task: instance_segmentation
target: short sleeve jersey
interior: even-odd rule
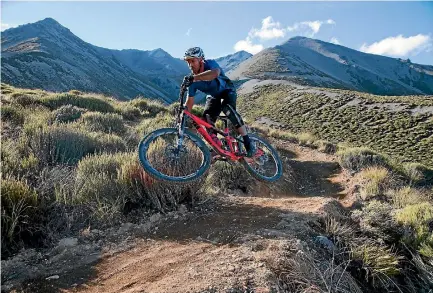
[[[220,75],[216,78],[210,81],[197,81],[192,83],[188,88],[188,96],[195,97],[197,90],[198,90],[208,95],[214,96],[218,96],[220,94],[225,90],[234,88],[233,84],[229,78],[225,75],[222,69],[215,60],[210,59],[204,61],[204,71],[211,70],[216,68],[220,68]]]

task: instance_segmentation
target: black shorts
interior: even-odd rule
[[[226,90],[221,94],[217,96],[207,96],[204,111],[204,118],[206,118],[205,114],[209,114],[214,123],[220,114],[224,106],[228,104],[229,105],[235,110],[236,110],[236,105],[237,95],[235,90]]]

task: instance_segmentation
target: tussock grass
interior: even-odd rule
[[[125,104],[121,104],[116,107],[117,113],[121,115],[123,118],[123,119],[131,121],[138,121],[141,119],[142,115],[142,114],[141,110],[137,107],[131,104],[132,103],[129,103]]]
[[[396,213],[396,220],[407,228],[406,233],[403,239],[404,242],[413,247],[419,249],[420,254],[426,253],[428,257],[431,257],[430,253],[430,249],[433,244],[433,239],[431,230],[430,226],[433,221],[433,205],[427,202],[421,203],[407,206],[401,210]]]
[[[356,147],[354,148],[349,148],[337,151],[337,155],[341,166],[348,169],[352,171],[356,171],[357,172],[364,168],[377,165],[378,166],[388,166],[388,161],[387,157],[381,154],[364,147]]]
[[[70,105],[86,109],[90,111],[96,111],[104,113],[112,113],[116,111],[113,105],[114,100],[106,98],[102,96],[92,95],[85,95],[70,93],[60,93],[58,94],[53,94],[40,98],[41,104],[53,110],[66,105]]]
[[[206,179],[204,188],[208,191],[211,192],[218,190],[224,192],[231,190],[242,190],[245,194],[252,188],[254,188],[254,182],[245,170],[243,166],[239,164],[231,164],[227,162],[217,161],[212,166],[209,174]]]
[[[60,163],[75,164],[87,154],[95,152],[96,146],[96,141],[90,134],[66,125],[54,125],[31,130],[26,133],[26,138],[32,151],[39,160],[47,164]]]
[[[268,134],[270,136],[275,138],[280,139],[294,143],[299,143],[299,139],[298,135],[285,131],[278,130],[274,129],[271,129]]]
[[[321,152],[329,154],[334,154],[337,150],[337,145],[334,144],[326,140],[318,140],[314,142],[314,144],[318,149]]]
[[[399,275],[401,271],[399,267],[402,257],[398,255],[389,248],[384,245],[379,245],[372,241],[365,240],[361,245],[353,245],[351,248],[351,255],[353,259],[360,260],[362,263],[362,268],[366,274],[366,277],[371,279],[373,283],[373,286],[381,287],[382,286],[386,288],[392,283],[391,277]],[[374,284],[378,282],[380,284]]]
[[[19,107],[11,105],[2,105],[1,108],[1,121],[11,123],[15,125],[23,125],[25,119],[24,114],[22,111],[21,107]]]
[[[110,133],[121,134],[125,133],[126,129],[122,116],[118,115],[119,114],[107,113],[92,112],[88,112],[83,114],[79,122],[83,125],[85,129],[91,132],[101,132]]]
[[[60,123],[64,123],[73,122],[79,119],[87,110],[75,106],[69,105],[65,105],[53,111],[54,121]]]
[[[428,199],[426,195],[425,195],[419,190],[412,187],[407,186],[397,189],[393,189],[387,190],[386,194],[395,208],[399,209],[407,206],[424,202],[428,201]]]
[[[155,118],[151,118],[143,119],[140,124],[135,127],[136,130],[139,135],[145,135],[157,129],[165,127],[169,127],[173,126],[174,120],[173,116],[169,115],[162,114],[158,114]]]
[[[359,176],[364,180],[361,189],[361,196],[364,200],[373,198],[374,197],[382,195],[385,191],[385,190],[390,184],[391,179],[389,171],[385,168],[381,167],[368,167],[360,172]]]
[[[2,254],[6,252],[18,242],[23,241],[23,237],[28,236],[36,228],[37,222],[36,220],[38,212],[38,194],[24,181],[11,178],[4,178],[1,183],[1,220],[2,250]]]
[[[403,165],[403,171],[406,176],[409,180],[411,185],[416,185],[433,184],[433,170],[422,164],[416,163],[406,163],[404,164]]]
[[[314,147],[314,144],[317,139],[313,134],[307,132],[303,132],[298,135],[299,144],[303,146],[307,146]]]
[[[164,114],[168,112],[168,110],[166,106],[159,101],[155,100],[146,99],[142,97],[141,97],[133,99],[130,104],[139,109],[147,117],[154,117],[158,114]]]

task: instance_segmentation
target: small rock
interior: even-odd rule
[[[161,214],[157,213],[159,214],[155,214],[151,216],[149,220],[150,220],[151,223],[154,223],[160,220],[161,216]]]
[[[59,275],[52,275],[54,276],[47,277],[46,280],[50,280],[59,279]]]
[[[329,250],[333,250],[335,246],[333,242],[326,237],[324,236],[317,236],[315,239],[316,243],[317,242],[323,246],[327,249]]]
[[[182,204],[182,205],[179,206],[178,211],[183,214],[184,214],[188,211],[187,210],[186,206]]]
[[[76,238],[64,238],[59,241],[58,246],[63,247],[72,247],[77,245],[78,243],[78,239]]]
[[[130,223],[123,223],[125,224],[121,224],[123,225],[119,228],[118,233],[122,234],[127,232],[132,228],[134,224]]]

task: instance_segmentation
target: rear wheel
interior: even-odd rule
[[[182,144],[178,149],[178,128],[161,128],[149,134],[140,142],[138,151],[141,165],[147,173],[156,179],[180,183],[187,183],[196,180],[205,174],[208,170],[210,166],[210,153],[205,143],[196,135],[185,129]]]
[[[273,182],[279,179],[282,175],[282,163],[280,158],[277,152],[268,141],[254,134],[248,134],[250,138],[251,143],[255,145],[257,152],[255,156],[251,158],[245,157],[240,160],[245,168],[252,176],[261,181],[268,182]]]

